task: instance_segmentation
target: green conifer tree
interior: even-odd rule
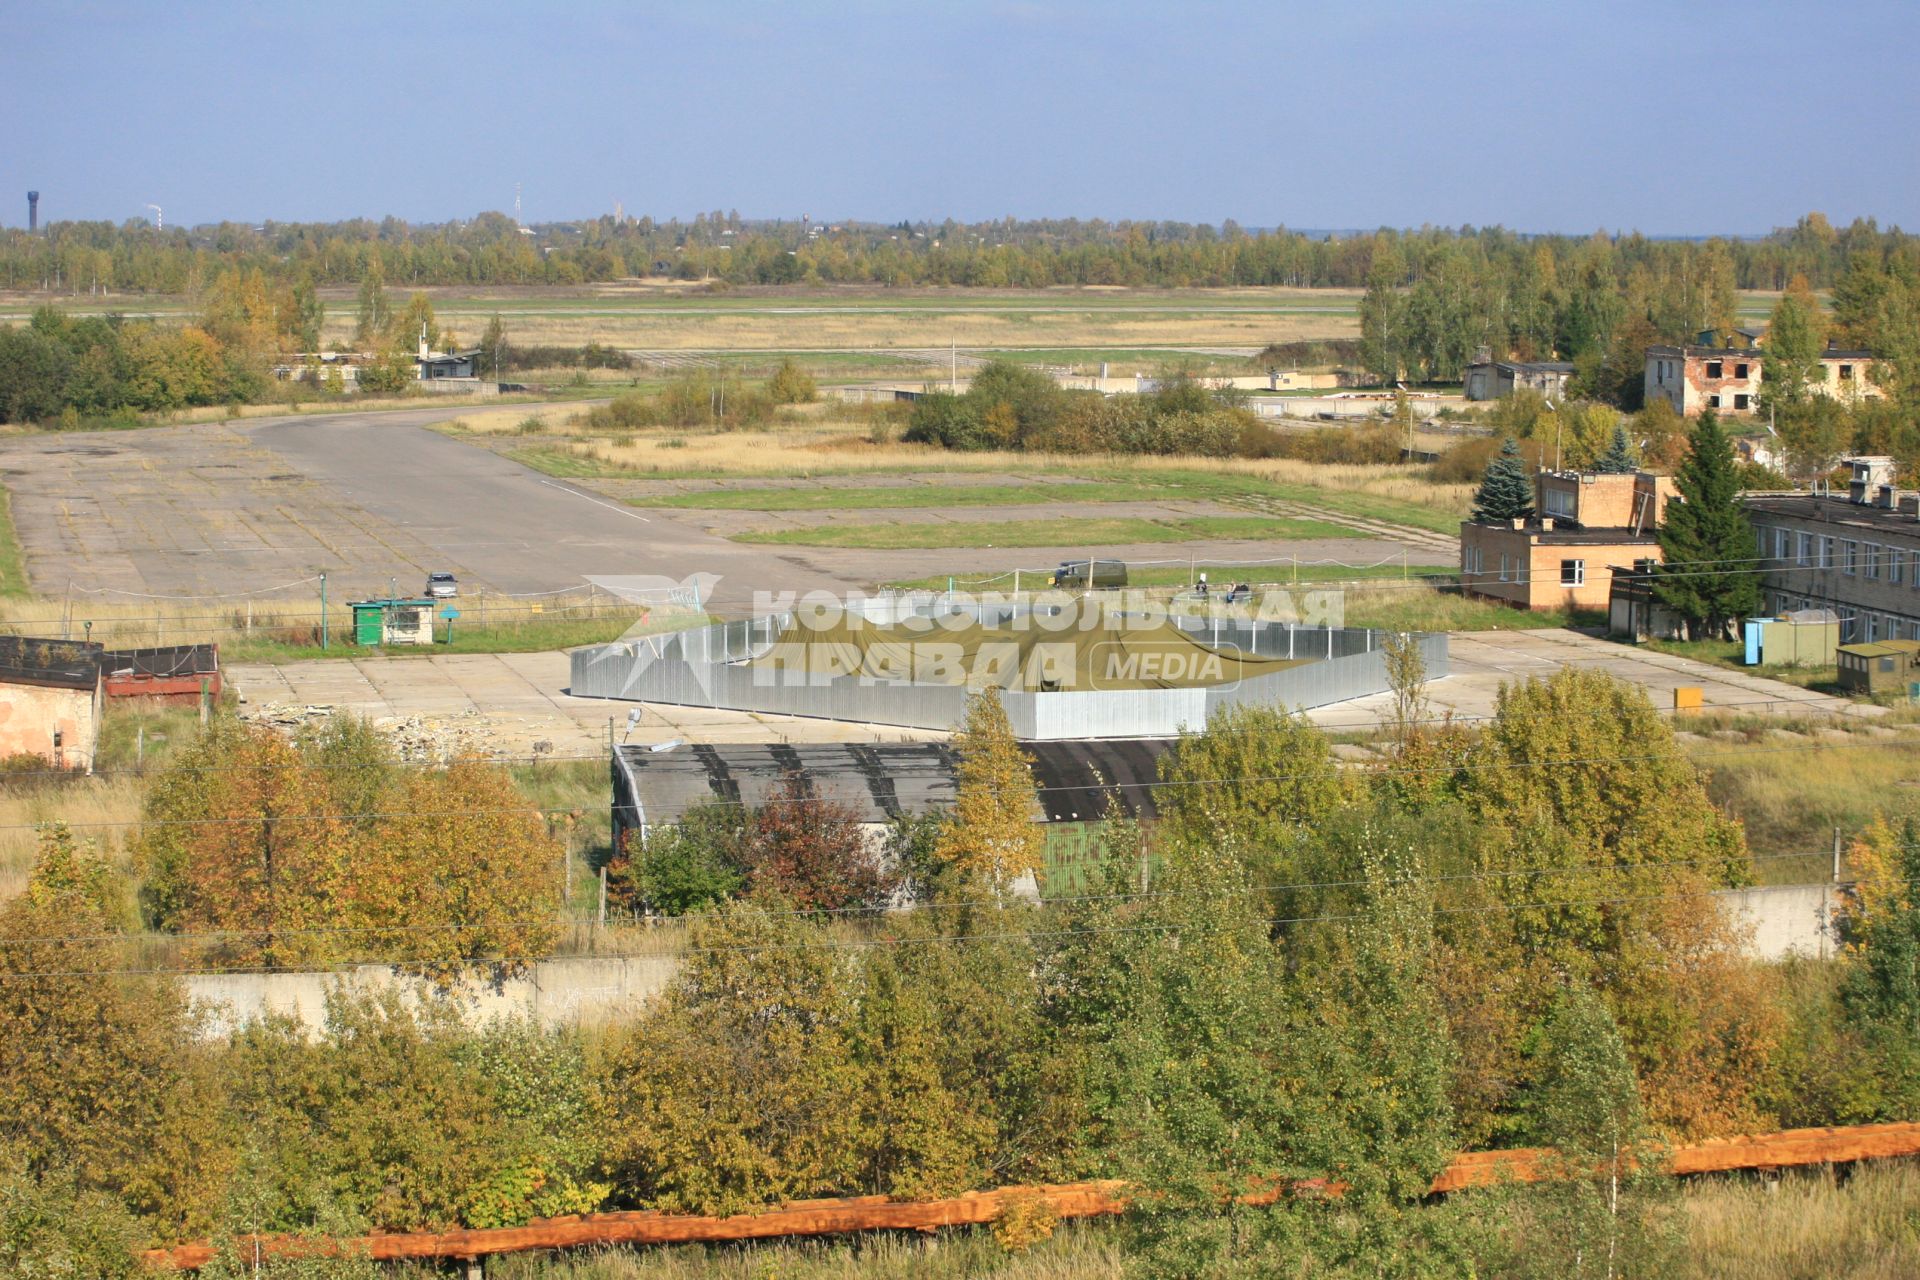
[[[1690,435],[1690,451],[1675,477],[1679,500],[1668,505],[1658,536],[1664,559],[1654,582],[1656,597],[1686,620],[1690,639],[1726,636],[1736,620],[1757,612],[1761,603],[1752,529],[1742,506],[1733,447],[1711,409],[1700,416]]]
[[[1505,443],[1500,453],[1489,465],[1481,486],[1475,496],[1471,519],[1483,523],[1500,523],[1530,515],[1533,510],[1533,488],[1524,468],[1516,441],[1510,438]]]
[[[1623,422],[1615,425],[1611,444],[1595,465],[1595,469],[1602,474],[1630,474],[1636,471],[1638,466],[1631,440]]]

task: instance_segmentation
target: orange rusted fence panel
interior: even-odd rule
[[[355,1256],[384,1261],[432,1258],[474,1259],[494,1254],[609,1244],[656,1245],[837,1234],[877,1230],[930,1230],[994,1222],[1013,1202],[1040,1202],[1061,1219],[1120,1214],[1128,1207],[1127,1183],[1107,1181],[1008,1187],[926,1202],[895,1202],[879,1196],[790,1202],[763,1211],[720,1217],[637,1211],[542,1219],[515,1228],[386,1234],[345,1238],[286,1236],[241,1237],[234,1244],[241,1257]],[[1824,1164],[1920,1155],[1920,1123],[1889,1124],[1790,1130],[1717,1139],[1670,1148],[1670,1171],[1677,1175]],[[1549,1153],[1538,1148],[1462,1153],[1432,1183],[1434,1193],[1543,1179]],[[206,1241],[146,1252],[145,1261],[157,1269],[194,1270],[212,1261],[216,1249]],[[1290,1188],[1337,1194],[1341,1185],[1315,1181]],[[1279,1198],[1276,1192],[1243,1197],[1255,1203]]]

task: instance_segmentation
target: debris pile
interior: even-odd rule
[[[500,741],[486,715],[476,708],[440,716],[391,716],[370,718],[371,727],[389,740],[398,756],[407,762],[444,763],[465,754],[494,758],[510,758],[516,754],[510,745]],[[241,718],[250,723],[268,724],[287,733],[296,733],[310,725],[317,725],[331,718],[337,708],[331,705],[267,703],[242,709]]]

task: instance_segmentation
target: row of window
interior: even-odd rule
[[[1706,361],[1706,377],[1713,379],[1719,379],[1723,377],[1724,362],[1716,360]],[[1749,377],[1749,364],[1745,362],[1735,363],[1733,376],[1737,379],[1745,379]]]
[[[1530,572],[1526,558],[1500,553],[1498,561],[1497,580],[1502,583],[1525,582]],[[1586,570],[1584,559],[1565,559],[1560,562],[1560,585],[1567,587],[1577,587],[1585,584]],[[1475,546],[1463,547],[1463,571],[1469,575],[1485,574],[1486,570],[1483,548]]]
[[[1751,409],[1752,397],[1744,393],[1732,395],[1732,408],[1737,411],[1745,411]],[[1715,393],[1707,397],[1708,407],[1718,409],[1725,407],[1722,395]]]
[[[1920,551],[1819,534],[1756,526],[1757,551],[1760,558],[1792,563],[1798,567],[1839,570],[1843,574],[1898,585],[1910,580],[1914,589],[1920,589]]]

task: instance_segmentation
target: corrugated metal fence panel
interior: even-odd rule
[[[878,683],[850,676],[832,678],[735,663],[694,663],[676,655],[685,648],[720,653],[731,643],[748,644],[755,638],[743,629],[728,639],[723,626],[669,638],[692,643],[679,647],[643,639],[572,653],[572,694],[938,729],[957,728],[964,716],[966,692],[959,687]],[[1219,707],[1244,704],[1310,708],[1384,692],[1388,687],[1382,646],[1386,632],[1310,628],[1252,628],[1234,638],[1260,654],[1289,641],[1300,658],[1331,649],[1335,655],[1226,688],[1048,693],[1003,692],[1002,701],[1016,736],[1027,739],[1164,736],[1199,727]],[[1448,672],[1447,637],[1438,634],[1419,637],[1430,680]]]

